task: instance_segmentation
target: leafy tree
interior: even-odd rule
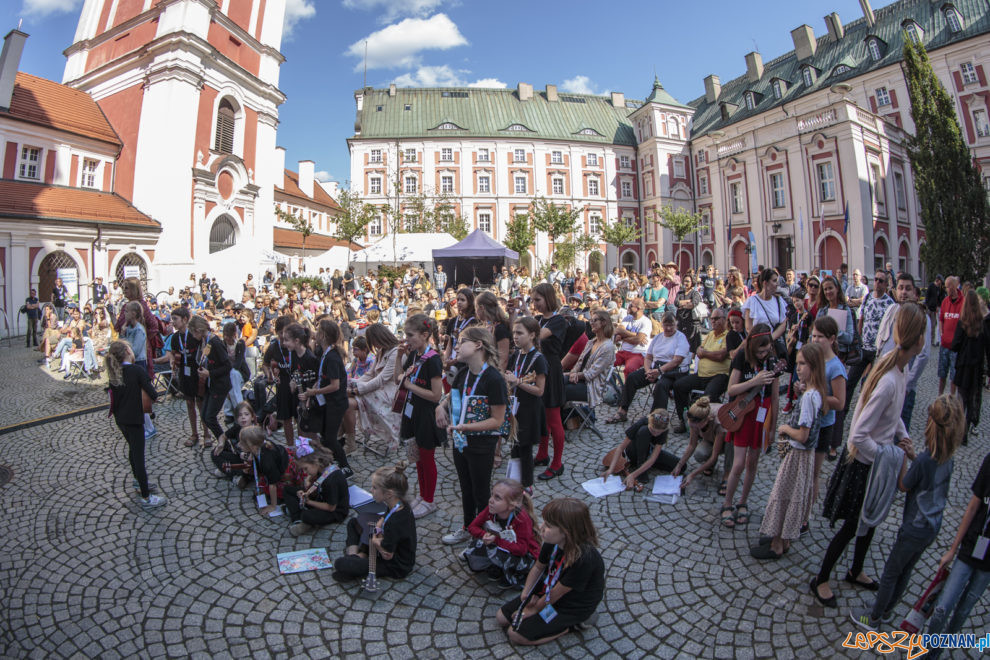
[[[670,230],[678,243],[683,242],[684,237],[698,230],[702,225],[703,221],[703,217],[701,213],[692,213],[684,209],[678,208],[671,206],[664,206],[660,213],[655,215],[654,222],[661,227]]]
[[[355,239],[364,235],[367,227],[378,214],[378,210],[372,205],[364,202],[357,193],[344,189],[339,194],[338,203],[343,211],[335,218],[336,228],[334,238],[348,242],[349,249],[353,244]],[[350,261],[350,248],[348,254],[348,266]]]
[[[455,214],[455,201],[451,193],[443,193],[433,196],[423,193],[406,196],[402,203],[402,220],[397,226],[397,232],[402,233],[447,233],[459,241],[465,238],[469,232],[469,227],[466,217]]]
[[[521,255],[528,251],[531,246],[535,243],[536,235],[535,227],[530,223],[528,215],[517,214],[506,224],[506,233],[503,242],[506,247],[517,252]]]
[[[573,242],[561,241],[561,238],[570,237],[578,230],[579,220],[585,207],[567,209],[566,207],[557,205],[547,201],[545,197],[540,196],[535,198],[529,209],[529,219],[534,228],[547,234],[554,247],[553,260],[561,268],[565,268],[573,262],[576,252],[576,248]]]
[[[642,231],[633,223],[627,223],[621,220],[618,220],[613,223],[603,225],[601,233],[601,239],[606,243],[615,247],[617,252],[625,245],[639,240],[642,235]]]
[[[990,204],[957,119],[954,102],[935,74],[925,49],[907,38],[904,49],[904,65],[916,134],[908,139],[908,149],[926,233],[926,242],[920,251],[929,273],[943,272],[958,275],[964,280],[981,282],[990,261]]]
[[[278,218],[292,226],[297,231],[302,235],[302,251],[301,268],[305,272],[306,239],[313,234],[313,226],[311,221],[302,215],[298,216],[290,212],[282,209],[277,204],[275,207],[275,213]]]

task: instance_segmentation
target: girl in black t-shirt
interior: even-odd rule
[[[295,460],[306,475],[306,481],[299,487],[286,487],[285,504],[292,521],[289,530],[294,537],[312,531],[314,527],[343,522],[347,517],[349,510],[349,497],[347,480],[342,471],[332,464],[333,458],[332,454],[321,447],[315,447],[312,452]]]
[[[603,477],[605,481],[610,475],[619,473],[620,456],[624,455],[628,460],[628,467],[632,469],[626,476],[624,481],[627,488],[641,492],[648,478],[647,473],[653,467],[669,470],[676,466],[676,456],[662,450],[668,441],[669,413],[665,410],[657,409],[640,419],[627,429],[621,442],[612,452],[612,459]]]
[[[512,387],[518,403],[517,409],[512,411],[516,426],[516,442],[512,449],[512,457],[520,459],[520,481],[531,494],[533,483],[533,447],[545,433],[546,423],[543,395],[548,371],[547,361],[535,346],[540,330],[538,322],[533,317],[519,317],[513,327],[513,338],[518,350],[512,354],[504,374],[507,385]]]
[[[372,476],[371,492],[374,500],[386,504],[387,513],[376,521],[373,533],[369,535],[367,545],[360,542],[364,531],[358,518],[352,518],[348,523],[345,555],[335,560],[332,578],[338,581],[351,580],[365,577],[369,571],[368,553],[373,545],[377,553],[375,574],[382,577],[403,578],[409,575],[415,567],[417,536],[414,516],[405,498],[408,491],[408,482],[404,473],[406,462],[401,460],[396,466],[379,468]]]
[[[594,612],[604,597],[605,573],[603,560],[597,548],[598,537],[586,504],[574,498],[561,498],[550,501],[543,509],[541,535],[543,543],[538,559],[530,571],[521,595],[511,600],[500,609],[496,618],[500,627],[509,628],[508,637],[512,643],[522,645],[540,645],[556,639],[587,620]]]
[[[301,393],[299,397],[303,405],[311,405],[311,399],[315,399],[317,405],[323,409],[322,443],[333,453],[341,470],[347,478],[354,474],[349,465],[345,451],[338,438],[340,427],[348,407],[346,370],[337,345],[340,337],[339,328],[334,321],[325,318],[320,321],[317,331],[317,343],[321,349],[321,355],[315,366],[318,376],[312,387]]]
[[[756,404],[744,418],[739,430],[728,432],[726,442],[734,445],[733,465],[727,478],[725,498],[720,513],[722,525],[729,528],[749,523],[747,498],[755,478],[758,462],[763,446],[764,433],[769,433],[772,445],[776,435],[776,415],[779,397],[778,376],[774,373],[775,361],[770,325],[760,323],[753,327],[740,352],[732,359],[727,394],[730,399],[728,405],[732,405],[736,398],[745,396],[755,389],[760,388],[755,397]],[[745,470],[739,503],[733,508],[734,493]]]
[[[478,325],[462,331],[459,338],[459,357],[467,367],[459,372],[452,386],[452,397],[455,389],[461,399],[459,408],[441,406],[437,407],[436,422],[442,428],[449,427],[454,434],[454,463],[461,489],[462,508],[464,516],[462,527],[442,539],[447,545],[469,540],[470,534],[466,528],[486,506],[491,489],[491,475],[494,465],[494,455],[497,442],[503,435],[502,428],[506,418],[508,399],[505,380],[499,371],[493,337],[489,331]],[[487,405],[487,418],[482,418],[483,406],[471,405],[472,397],[480,397]]]
[[[407,319],[404,327],[405,341],[398,345],[397,359],[402,365],[402,369],[395,369],[395,379],[407,392],[401,413],[400,436],[403,440],[414,439],[414,445],[408,445],[409,458],[416,461],[419,495],[412,503],[412,512],[418,518],[433,512],[436,508],[434,501],[437,478],[435,448],[442,443],[441,432],[434,421],[437,404],[443,395],[443,364],[439,353],[429,343],[436,338],[437,322],[424,314],[415,314]]]
[[[453,311],[457,314],[449,316],[447,323],[447,331],[448,339],[444,353],[444,367],[449,369],[461,361],[458,348],[460,333],[468,327],[479,323],[475,313],[475,299],[473,291],[467,287],[462,287],[457,293]]]
[[[318,377],[319,362],[313,352],[309,347],[310,339],[310,330],[297,322],[286,327],[282,334],[282,345],[293,354],[289,378],[289,389],[302,403],[306,391],[314,386]],[[309,414],[305,410],[308,400],[305,404],[296,404],[296,421],[300,420],[304,415]]]
[[[215,440],[211,454],[211,459],[216,467],[213,474],[220,479],[231,475],[230,464],[238,463],[241,450],[238,443],[240,431],[249,426],[257,425],[257,418],[251,403],[243,400],[234,409],[235,422],[223,432],[220,437]],[[242,489],[247,486],[246,480],[241,485]]]
[[[269,344],[263,357],[263,367],[268,383],[276,382],[275,400],[276,404],[275,419],[283,423],[285,441],[288,446],[294,444],[294,426],[293,421],[296,412],[297,400],[290,388],[290,378],[293,353],[283,343],[283,333],[286,327],[295,322],[294,317],[286,314],[276,319],[274,329],[275,339]],[[270,430],[275,431],[275,426],[269,425]]]
[[[260,427],[250,426],[240,432],[239,443],[247,464],[244,474],[255,477],[257,493],[266,495],[268,504],[260,509],[260,515],[267,517],[277,509],[284,496],[284,489],[288,486],[301,486],[304,476],[285,447],[266,439],[264,431]]]
[[[558,312],[560,301],[553,287],[547,283],[540,283],[532,289],[531,300],[540,328],[539,347],[548,364],[548,372],[543,397],[546,412],[547,426],[553,439],[553,461],[549,457],[549,437],[545,434],[541,439],[537,455],[534,461],[535,465],[550,465],[538,478],[542,480],[548,480],[563,474],[562,454],[564,448],[565,436],[560,414],[560,408],[564,402],[564,383],[561,362],[563,343],[567,329],[567,321]]]

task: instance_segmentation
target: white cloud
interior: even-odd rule
[[[592,81],[588,76],[582,75],[578,75],[570,79],[564,81],[561,86],[561,91],[578,94],[587,94],[591,95],[600,93],[594,89]]]
[[[75,11],[82,0],[23,0],[22,7],[22,13],[26,15],[42,17],[55,13],[66,13]]]
[[[367,65],[368,69],[381,68],[412,68],[419,64],[419,52],[430,49],[443,50],[469,44],[450,18],[441,13],[427,19],[409,18],[375,32],[352,44],[344,54],[358,58],[354,71],[362,70],[365,53],[365,43],[367,40]]]
[[[327,182],[333,180],[333,177],[328,171],[323,170],[315,172],[314,177],[318,181],[323,182]]]
[[[313,0],[286,0],[283,35],[287,39],[291,38],[293,30],[300,21],[311,18],[316,15],[316,8]]]
[[[445,3],[445,0],[344,0],[343,4],[345,8],[381,12],[379,19],[382,23],[387,23],[401,16],[423,17],[428,15]]]
[[[467,80],[464,75],[471,72],[467,70],[455,70],[447,65],[420,67],[414,72],[406,73],[395,78],[394,83],[400,87],[478,87],[503,88],[507,85],[495,78],[480,79],[472,82]]]

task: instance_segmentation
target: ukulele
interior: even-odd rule
[[[372,594],[378,591],[376,571],[377,557],[377,553],[375,545],[369,540],[369,570],[367,575],[362,582],[362,590]],[[373,522],[368,522],[372,527],[372,538],[378,535],[377,523]]]
[[[199,374],[197,396],[202,399],[205,395],[208,377],[201,374]],[[206,369],[207,359],[211,350],[211,344],[206,343],[201,352],[201,357],[199,366]]]
[[[755,408],[757,395],[762,391],[763,387],[754,387],[745,393],[734,398],[728,403],[720,406],[717,413],[718,422],[728,432],[734,432],[739,430],[745,417]],[[770,370],[774,379],[786,370],[786,361],[778,360]]]

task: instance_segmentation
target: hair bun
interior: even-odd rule
[[[408,461],[401,460],[395,464],[394,468],[395,472],[399,474],[403,474],[408,466]]]

